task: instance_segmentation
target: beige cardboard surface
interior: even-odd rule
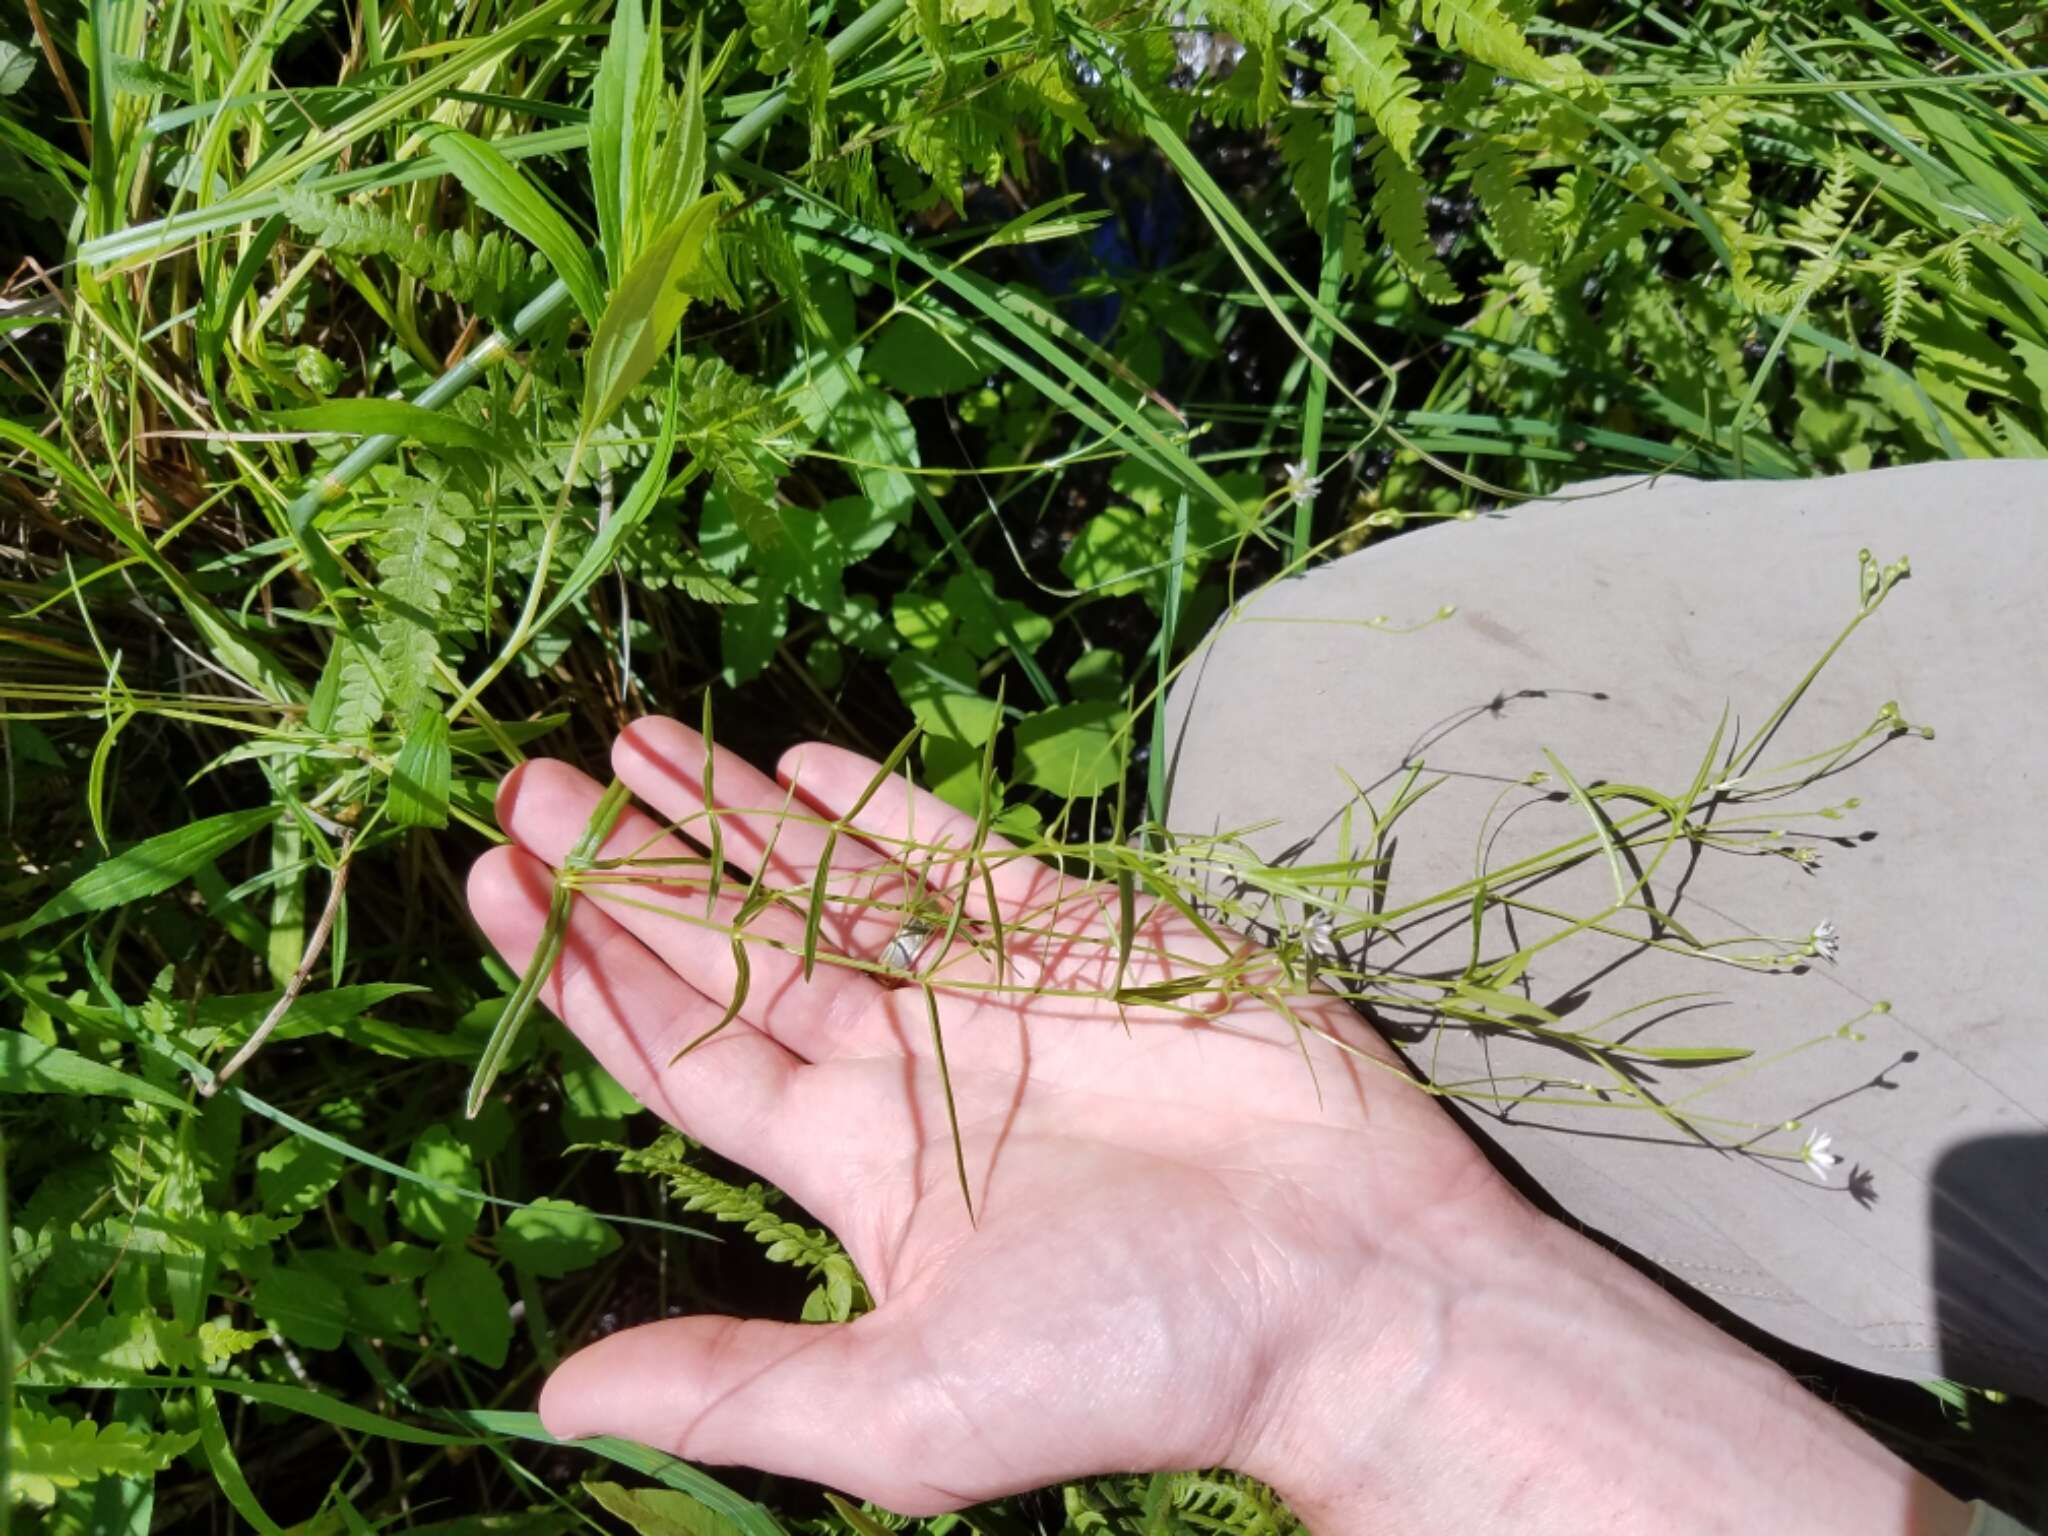
[[[1657,904],[1702,941],[1773,935],[1798,944],[1826,920],[1840,933],[1840,959],[1767,976],[1645,946],[1646,916],[1620,921],[1632,937],[1579,933],[1538,956],[1523,986],[1570,1025],[1662,1046],[1743,1045],[1757,1053],[1744,1067],[1650,1066],[1643,1088],[1700,1120],[1719,1149],[1642,1110],[1468,1103],[1465,1116],[1574,1215],[1786,1340],[1891,1375],[1936,1375],[2048,1394],[2048,654],[2048,463],[1986,462],[1905,468],[1819,481],[1582,486],[1563,499],[1407,534],[1258,593],[1226,619],[1172,692],[1169,825],[1202,835],[1266,824],[1246,839],[1265,858],[1334,859],[1350,776],[1383,810],[1410,764],[1444,782],[1398,824],[1387,901],[1392,908],[1587,833],[1589,820],[1558,783],[1522,784],[1552,750],[1581,784],[1634,783],[1682,794],[1726,711],[1732,738],[1746,743],[1858,608],[1858,549],[1913,570],[1841,652],[1768,745],[1765,768],[1856,737],[1888,700],[1937,735],[1890,738],[1796,795],[1721,813],[1719,825],[1795,833],[1819,852],[1817,868],[1754,852],[1674,850],[1650,884]],[[1382,1017],[1418,1065],[1483,1094],[1587,1098],[1559,1081],[1600,1079],[1601,1070],[1558,1046],[1451,1026],[1410,1010]],[[1417,916],[1349,958],[1412,975],[1460,971],[1471,952],[1468,908]],[[1802,1166],[1724,1148],[1790,1118],[1827,1133],[1843,1160],[1824,1187]],[[1614,899],[1609,865],[1598,857],[1517,894],[1522,901],[1578,915]],[[1550,919],[1491,909],[1481,951],[1495,957],[1556,929]],[[1418,623],[1450,603],[1457,614],[1406,635],[1360,622]],[[1804,1132],[1766,1136],[1755,1149],[1797,1152]]]

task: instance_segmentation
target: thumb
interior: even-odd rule
[[[611,1335],[566,1360],[545,1383],[538,1410],[548,1432],[561,1439],[611,1434],[655,1446],[692,1461],[741,1465],[830,1486],[906,1515],[938,1514],[974,1501],[970,1494],[948,1492],[927,1481],[936,1447],[926,1431],[946,1432],[935,1407],[935,1385],[914,1383],[902,1362],[917,1352],[890,1338],[892,1321],[873,1313],[847,1325],[795,1324],[705,1316],[660,1321]],[[953,1414],[949,1431],[962,1428]]]

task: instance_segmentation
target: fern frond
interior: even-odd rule
[[[619,1160],[622,1171],[645,1173],[665,1178],[686,1212],[699,1213],[741,1228],[763,1245],[767,1259],[804,1268],[820,1280],[822,1316],[840,1320],[870,1306],[865,1287],[845,1250],[822,1230],[807,1228],[778,1214],[772,1207],[778,1196],[757,1182],[741,1187],[716,1177],[691,1163],[689,1142],[671,1130],[644,1149],[626,1151]]]
[[[198,1432],[155,1435],[120,1422],[99,1425],[89,1421],[42,1414],[17,1405],[9,1425],[10,1455],[9,1487],[17,1496],[44,1507],[53,1504],[59,1492],[107,1477],[151,1477],[198,1442]]]
[[[1352,96],[1356,106],[1393,147],[1403,162],[1412,164],[1413,143],[1422,125],[1421,108],[1415,97],[1417,87],[1400,40],[1392,33],[1382,30],[1366,5],[1345,2],[1317,4],[1312,0],[1265,0],[1276,26],[1310,36],[1322,43],[1330,75]]]
[[[370,203],[346,203],[296,185],[280,192],[280,210],[289,223],[316,246],[350,256],[382,256],[429,289],[494,316],[509,312],[544,287],[552,274],[538,254],[494,231],[479,239],[460,229],[433,235]]]
[[[1657,153],[1658,160],[1677,181],[1688,184],[1703,180],[1719,158],[1737,150],[1739,131],[1749,112],[1749,99],[1734,91],[1705,98],[1688,112]],[[1765,52],[1769,34],[1759,31],[1730,72],[1726,83],[1735,88],[1759,82],[1765,75]]]
[[[1459,157],[1485,212],[1504,263],[1505,273],[1523,308],[1532,315],[1546,315],[1552,306],[1547,270],[1554,250],[1543,213],[1523,180],[1519,163],[1500,139],[1482,135],[1469,139]]]
[[[447,611],[465,567],[460,553],[466,532],[450,507],[467,507],[467,499],[454,492],[413,482],[402,486],[375,541],[378,567],[377,613],[372,622],[386,696],[395,718],[404,723],[432,699],[441,635],[448,626]]]
[[[1332,139],[1326,119],[1314,112],[1292,111],[1282,120],[1276,142],[1294,195],[1312,229],[1319,232],[1325,227],[1329,198]],[[1363,268],[1365,245],[1364,218],[1355,201],[1345,209],[1341,251],[1343,271],[1354,275]]]
[[[1354,0],[1207,0],[1198,8],[1204,18],[1242,40],[1248,52],[1239,73],[1256,59],[1262,61],[1257,76],[1231,89],[1229,105],[1257,120],[1269,120],[1282,110],[1283,71],[1263,63],[1274,58],[1276,47],[1290,37],[1305,37],[1322,44],[1328,76],[1351,95],[1359,110],[1393,146],[1403,163],[1412,163],[1412,146],[1421,126],[1421,108],[1415,97],[1417,87],[1400,37],[1382,28],[1369,7]]]
[[[1191,1523],[1213,1531],[1234,1533],[1238,1536],[1284,1536],[1299,1529],[1299,1524],[1270,1491],[1255,1480],[1226,1472],[1188,1472],[1171,1475],[1167,1494],[1174,1508]]]
[[[680,439],[709,469],[750,542],[759,548],[776,542],[781,529],[774,508],[776,485],[786,466],[787,441],[782,434],[783,423],[774,392],[746,377],[713,355],[687,357],[678,362]]]
[[[1433,303],[1454,302],[1459,296],[1456,286],[1434,252],[1427,223],[1425,189],[1420,177],[1387,145],[1383,145],[1372,160],[1375,185],[1371,203],[1373,218],[1394,257],[1419,294]]]
[[[1837,155],[1815,198],[1779,227],[1780,238],[1816,254],[1831,248],[1842,231],[1853,186],[1849,165],[1845,157]]]
[[[1503,73],[1542,83],[1555,83],[1559,73],[1530,47],[1524,34],[1496,0],[1421,0],[1420,15],[1422,25],[1433,33],[1442,48],[1459,53]]]

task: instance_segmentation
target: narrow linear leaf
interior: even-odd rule
[[[22,1031],[0,1031],[0,1093],[30,1093],[123,1098],[181,1112],[192,1107],[188,1103],[141,1079],[63,1048],[49,1045]]]
[[[0,937],[16,937],[56,921],[107,910],[171,889],[202,866],[227,852],[276,819],[277,811],[273,805],[211,816],[142,842],[86,872],[20,923],[0,931]]]
[[[955,1098],[945,1051],[937,994],[929,983],[919,983],[925,1000],[934,1049],[935,1061],[946,1106],[957,1178],[970,1223],[976,1222],[967,1172]]]
[[[282,430],[313,433],[369,436],[388,435],[434,446],[459,448],[490,454],[496,446],[489,433],[469,421],[404,401],[370,398],[332,400],[319,405],[269,413],[267,420]]]
[[[486,141],[456,129],[436,134],[433,147],[475,201],[539,250],[568,288],[577,307],[593,325],[603,311],[603,293],[596,266],[588,248],[522,170]]]

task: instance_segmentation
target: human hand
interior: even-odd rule
[[[586,883],[544,998],[622,1084],[671,1123],[776,1182],[840,1236],[878,1303],[870,1315],[840,1326],[694,1317],[650,1324],[603,1340],[567,1361],[547,1384],[540,1411],[556,1435],[621,1434],[699,1461],[745,1464],[829,1484],[907,1514],[931,1513],[1088,1473],[1225,1465],[1266,1478],[1318,1527],[1412,1518],[1490,1519],[1516,1495],[1521,1466],[1548,1466],[1573,1529],[1621,1529],[1650,1503],[1617,1496],[1614,1525],[1592,1522],[1550,1431],[1595,1413],[1572,1402],[1588,1345],[1654,1344],[1641,1373],[1703,1397],[1745,1393],[1820,1435],[1772,1370],[1522,1203],[1349,1006],[1331,995],[1258,996],[1256,959],[1240,984],[1163,1006],[1115,1006],[1117,895],[1025,859],[989,857],[990,887],[936,850],[969,845],[973,820],[892,778],[853,814],[877,767],[852,753],[812,744],[784,756],[778,785],[719,749],[712,775],[729,878],[707,922],[701,852],[636,810],[621,819],[600,856],[637,862],[638,880]],[[507,777],[498,810],[513,843],[480,859],[469,884],[474,915],[509,963],[523,968],[543,929],[552,874],[588,824],[601,788],[568,765],[538,760]],[[723,1016],[738,979],[729,935],[745,881],[766,858],[765,884],[806,898],[832,822],[841,820],[820,939],[839,956],[876,963],[897,935],[918,874],[929,894],[966,900],[966,929],[945,957],[919,956],[938,1014],[975,1220],[963,1200],[924,986],[893,986],[875,969],[823,961],[803,980],[804,913],[774,904],[746,922],[751,979],[733,1025],[673,1061]],[[639,720],[614,745],[614,772],[660,817],[705,836],[702,738],[676,721]],[[1139,987],[1214,968],[1227,957],[1198,927],[1164,904],[1140,915],[1123,984]],[[990,888],[1005,928],[1003,976],[986,944]]]

